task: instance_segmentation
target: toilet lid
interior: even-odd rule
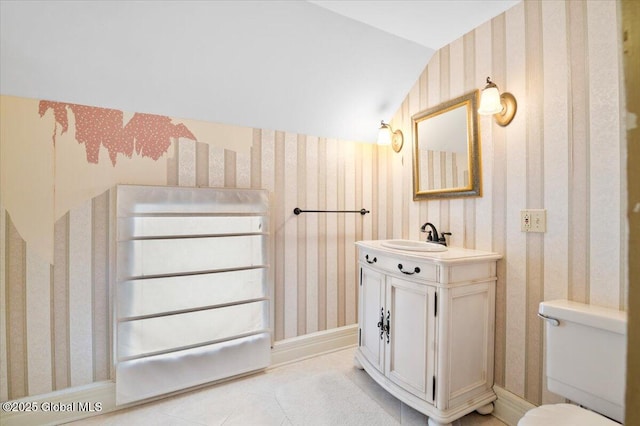
[[[572,404],[551,404],[538,407],[528,411],[522,419],[518,422],[518,426],[547,426],[551,425],[558,426],[619,426],[619,424],[603,416]]]

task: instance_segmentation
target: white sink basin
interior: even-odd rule
[[[446,251],[447,247],[443,245],[435,243],[419,241],[398,239],[388,240],[382,242],[381,245],[385,247],[397,249],[402,250],[412,251],[427,252],[439,252]]]

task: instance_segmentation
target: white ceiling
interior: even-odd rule
[[[310,2],[345,16],[429,48],[436,50],[448,44],[483,23],[491,19],[518,3],[521,0],[397,0],[393,1],[375,0],[371,1],[355,0],[309,0]]]
[[[436,50],[509,8],[520,0],[480,1],[232,1],[2,1],[0,7],[0,94],[74,103],[291,132],[348,140],[374,141],[379,121],[392,116]]]

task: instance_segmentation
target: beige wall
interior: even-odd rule
[[[619,71],[615,1],[553,2],[526,1],[438,51],[410,92],[392,122],[404,131],[406,142],[400,154],[376,146],[261,129],[242,129],[218,124],[184,121],[200,142],[187,139],[174,140],[168,152],[157,160],[119,157],[115,167],[104,153],[99,164],[88,164],[74,138],[72,125],[48,156],[51,184],[50,225],[33,237],[15,203],[36,210],[35,202],[6,196],[9,190],[19,195],[18,182],[3,171],[0,187],[0,295],[0,348],[0,399],[6,400],[109,378],[108,264],[108,204],[105,190],[116,183],[156,183],[172,185],[267,188],[273,195],[273,273],[275,289],[275,340],[279,340],[356,322],[357,268],[353,241],[362,239],[395,238],[423,239],[418,229],[428,219],[444,231],[452,231],[452,245],[498,251],[506,257],[499,264],[496,342],[496,383],[534,403],[556,399],[542,389],[542,327],[535,314],[538,301],[562,297],[620,308],[626,307],[625,252],[622,242],[623,190]],[[488,116],[480,119],[484,181],[482,198],[421,202],[412,202],[411,115],[480,87],[489,74],[502,89],[512,92],[520,102],[516,118],[508,128],[499,128]],[[36,100],[18,100],[26,109],[18,119],[26,123],[12,138],[1,137],[3,159],[28,167],[28,163],[6,155],[27,140],[51,150],[51,134],[35,137],[31,129],[55,127],[52,114],[39,118]],[[519,209],[547,208],[548,233],[524,234],[519,231]],[[293,207],[328,209],[371,209],[368,215],[314,214],[292,215]],[[6,107],[3,102],[1,123],[4,132]],[[42,245],[51,246],[51,261]],[[67,204],[56,202],[63,193]]]
[[[543,329],[536,312],[539,301],[561,298],[624,309],[627,303],[624,190],[624,137],[620,116],[622,93],[617,7],[614,1],[525,1],[438,51],[405,100],[392,122],[411,139],[411,116],[427,108],[481,87],[488,75],[503,90],[511,92],[518,100],[518,110],[514,120],[506,129],[496,125],[492,118],[480,116],[483,177],[483,197],[474,199],[407,203],[410,191],[411,140],[388,166],[393,172],[393,202],[386,206],[387,214],[394,217],[394,236],[419,238],[418,227],[427,220],[436,224],[439,229],[451,231],[453,245],[497,251],[505,256],[499,263],[499,278],[497,292],[496,383],[536,404],[558,399],[543,389]],[[520,232],[519,211],[525,208],[546,208],[548,230],[543,234],[529,234]]]

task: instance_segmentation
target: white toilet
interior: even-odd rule
[[[518,422],[518,426],[561,426],[565,425],[596,426],[618,426],[618,422],[622,423],[624,416],[625,377],[626,367],[626,312],[609,309],[563,300],[542,302],[539,307],[539,315],[546,320],[546,365],[547,387],[552,392],[565,397],[572,402],[586,408],[571,404],[557,404],[543,405],[528,411],[522,419]]]

